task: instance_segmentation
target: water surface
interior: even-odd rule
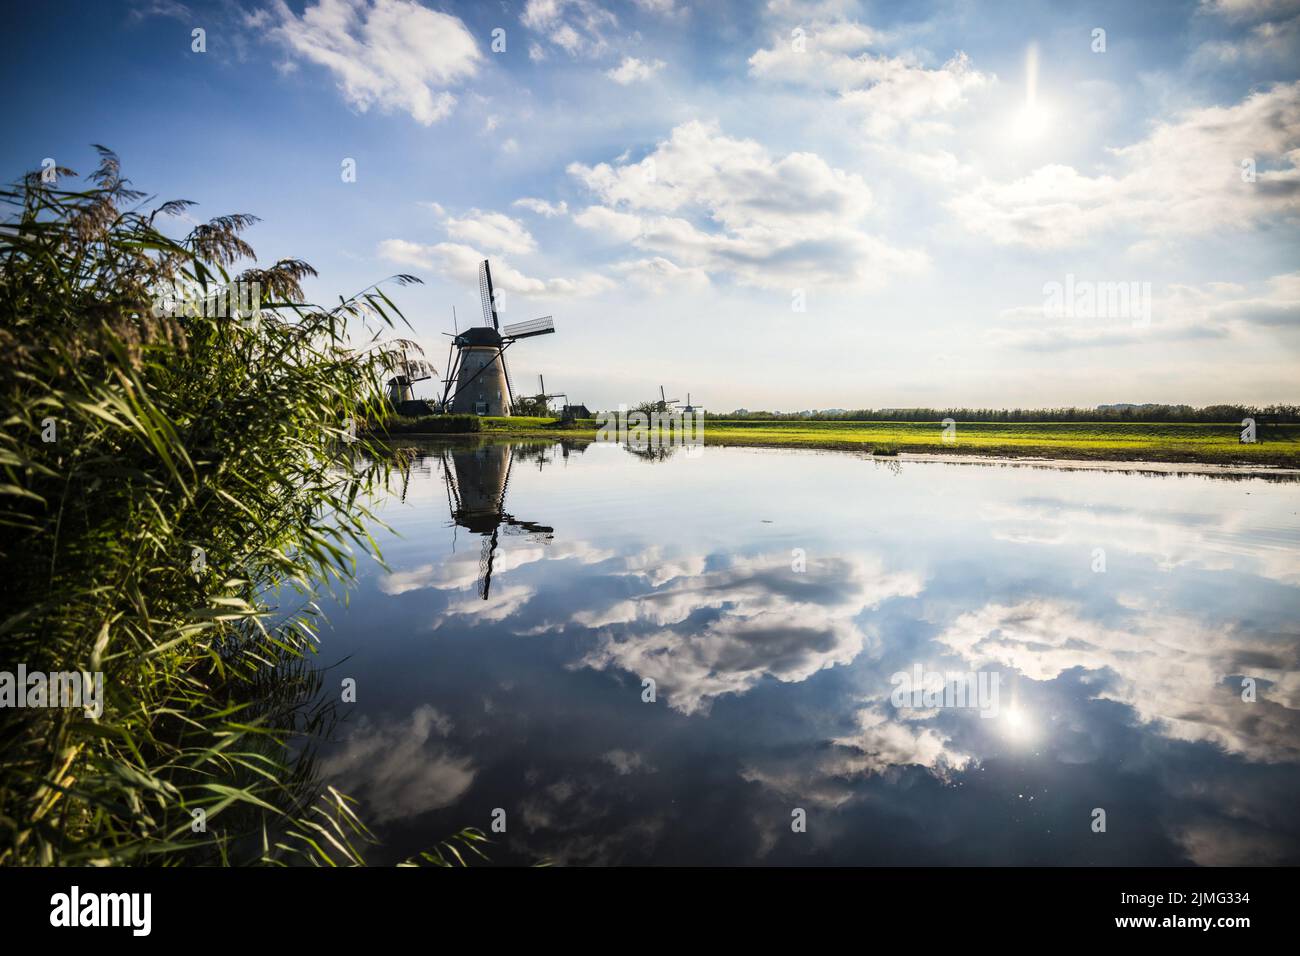
[[[371,859],[393,863],[470,824],[489,830],[495,809],[505,810],[506,833],[492,835],[494,861],[584,864],[1300,864],[1300,485],[1287,481],[933,462],[882,463],[851,454],[707,447],[699,456],[637,454],[617,445],[424,446],[379,510],[398,535],[379,536],[389,569],[368,565],[347,606],[329,606],[322,653],[332,686],[351,676],[358,690],[321,762],[328,780],[361,801],[361,812],[383,842]],[[996,673],[1001,688],[996,717],[972,708],[896,708],[890,675],[915,668]],[[806,832],[792,831],[795,810],[805,813]],[[645,679],[655,681],[655,702],[643,701]]]

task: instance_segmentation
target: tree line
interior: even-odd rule
[[[1260,423],[1300,423],[1300,405],[1276,404],[1265,406],[1222,404],[1197,407],[1185,405],[1148,404],[1089,407],[1031,408],[895,408],[843,410],[818,410],[787,412],[740,409],[732,412],[705,412],[705,418],[711,420],[767,420],[936,422],[948,418],[958,422],[1109,422],[1238,423],[1249,417]]]

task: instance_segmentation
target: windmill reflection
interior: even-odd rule
[[[467,448],[444,449],[441,454],[441,463],[453,524],[482,536],[482,541],[477,589],[481,598],[487,600],[490,593],[492,570],[500,535],[522,535],[544,544],[553,539],[553,527],[516,518],[504,510],[514,453],[510,445],[493,443]]]

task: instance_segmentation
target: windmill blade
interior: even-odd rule
[[[481,263],[479,269],[479,279],[481,303],[483,311],[485,325],[489,325],[496,330],[500,331],[494,300],[494,291],[491,279],[489,261],[485,259]]]
[[[498,539],[498,531],[495,526],[490,536],[484,534],[481,547],[479,570],[479,577],[477,582],[479,595],[484,600],[489,599],[494,557]]]
[[[512,385],[504,353],[505,347],[498,348],[497,358],[500,363],[506,385],[508,405],[508,409],[513,413],[515,404]]]
[[[449,345],[448,362],[448,373],[444,383],[444,389],[442,401],[442,411],[446,412],[452,395],[452,390],[458,380],[460,372],[460,356],[454,353],[454,343]]]
[[[554,333],[555,329],[552,315],[505,326],[501,331],[503,337],[515,340],[545,334]]]

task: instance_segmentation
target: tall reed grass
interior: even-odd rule
[[[103,672],[105,707],[97,719],[69,706],[0,710],[0,864],[360,864],[368,834],[348,798],[318,780],[311,741],[332,720],[311,655],[317,640],[319,588],[346,588],[360,555],[377,555],[366,496],[386,479],[388,457],[371,447],[364,423],[383,423],[389,411],[381,388],[392,354],[375,344],[404,318],[378,285],[325,308],[304,303],[301,282],[315,271],[295,258],[230,271],[256,259],[241,235],[256,219],[223,215],[171,238],[162,226],[189,220],[191,202],[171,201],[154,207],[122,177],[116,156],[99,146],[99,167],[77,188],[73,171],[60,168],[56,184],[34,173],[0,192],[5,211],[0,231],[0,587],[0,670]],[[209,292],[233,281],[258,282],[260,315],[204,315],[204,308],[155,309],[159,290],[177,283]]]

